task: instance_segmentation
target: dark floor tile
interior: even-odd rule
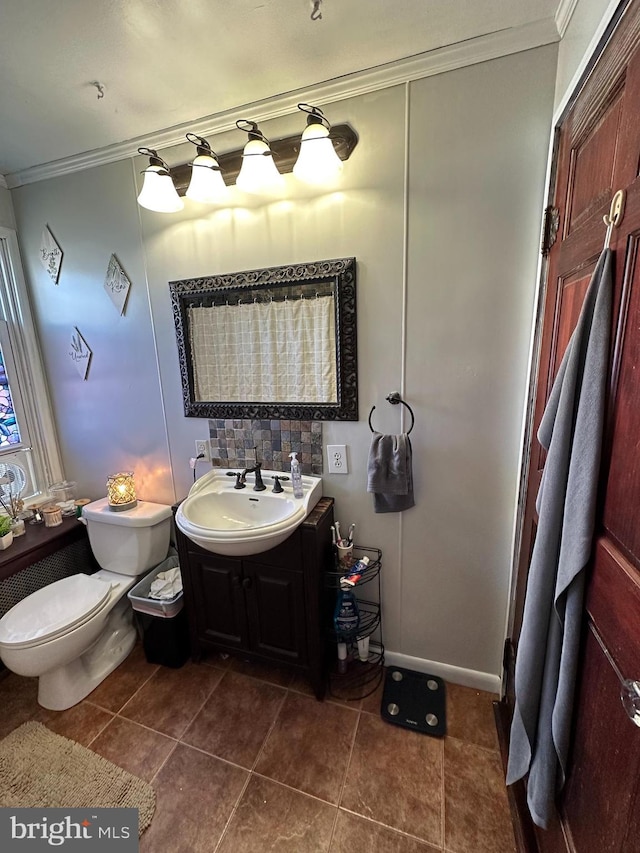
[[[182,740],[209,753],[251,769],[263,743],[275,719],[286,693],[282,688],[232,672],[227,672],[183,736]]]
[[[86,746],[100,733],[113,718],[112,714],[85,701],[84,701],[64,711],[56,711],[40,708],[34,717],[34,719],[44,724],[54,732]]]
[[[516,849],[514,839],[501,761],[498,753],[447,736],[445,743],[444,777],[445,781],[445,847],[458,853],[510,853]]]
[[[281,709],[273,729],[266,741],[255,768],[257,772],[302,791],[333,803],[337,804],[346,770],[358,716],[358,712],[327,702],[319,702],[313,698],[290,692]]]
[[[143,686],[124,707],[121,711],[121,715],[172,737],[180,738],[224,674],[222,670],[210,666],[188,663],[180,669],[161,668]]]
[[[492,702],[499,698],[496,694],[447,683],[446,687],[447,703],[447,733],[451,736],[486,748],[495,750],[499,748],[494,718]]]
[[[230,668],[233,659],[230,654],[218,652],[214,650],[210,650],[202,656],[201,663],[212,666],[216,668],[226,670]]]
[[[161,734],[119,717],[114,717],[102,732],[90,744],[91,749],[125,770],[147,781],[151,780],[176,745],[176,741]]]
[[[377,685],[367,696],[362,699],[361,705],[361,709],[367,713],[371,713],[376,715],[380,715],[380,711],[382,698],[384,687],[386,671],[386,667],[383,667],[381,673],[379,673],[379,681]]]
[[[24,678],[13,673],[9,673],[0,680],[0,738],[4,737],[20,725],[32,718],[40,708],[37,702],[38,678]]]
[[[346,809],[417,837],[436,846],[442,844],[442,783],[443,741],[391,725],[371,714],[361,713],[344,792],[340,805]]]
[[[261,777],[253,776],[230,823],[219,847],[217,853],[267,853],[272,850],[281,853],[324,853],[328,850],[336,814],[335,807]],[[351,853],[356,853],[357,848],[353,848]]]
[[[231,656],[229,669],[235,672],[265,681],[272,684],[283,687],[287,687],[291,681],[292,677],[292,671],[285,667],[281,667],[275,664],[270,664],[247,660],[239,656]]]
[[[376,823],[340,810],[329,853],[356,853],[360,851],[368,853],[436,853],[442,849],[414,839]]]
[[[158,670],[158,666],[147,662],[141,645],[137,644],[129,656],[88,696],[86,700],[115,713],[119,711],[140,687]]]
[[[248,777],[248,772],[179,743],[176,748],[153,781],[153,786],[156,792],[156,810],[151,824],[141,838],[140,853],[160,853],[165,850],[174,853],[211,853],[215,848]]]

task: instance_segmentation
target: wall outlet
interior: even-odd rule
[[[348,474],[347,451],[346,445],[327,445],[327,467],[328,473]]]
[[[210,442],[207,438],[206,440],[196,440],[195,443],[196,457],[203,453],[202,461],[210,461]]]

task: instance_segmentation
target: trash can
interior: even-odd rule
[[[138,630],[141,636],[147,662],[174,668],[179,668],[187,661],[190,651],[188,626],[182,590],[172,599],[155,599],[149,597],[151,585],[159,573],[180,566],[177,556],[171,556],[158,565],[127,593],[132,606]]]

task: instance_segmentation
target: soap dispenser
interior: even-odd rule
[[[304,493],[303,491],[302,478],[300,467],[297,457],[297,452],[292,452],[288,455],[291,459],[291,477],[293,493],[295,498],[302,498]]]

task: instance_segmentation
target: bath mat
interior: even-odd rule
[[[0,742],[0,807],[85,808],[129,807],[139,809],[139,835],[150,824],[155,808],[155,793],[150,784],[120,768],[82,745],[52,732],[42,724],[34,721],[22,724]]]
[[[397,667],[389,667],[386,675],[380,715],[388,722],[436,737],[443,737],[446,733],[446,701],[445,682],[439,677]]]

